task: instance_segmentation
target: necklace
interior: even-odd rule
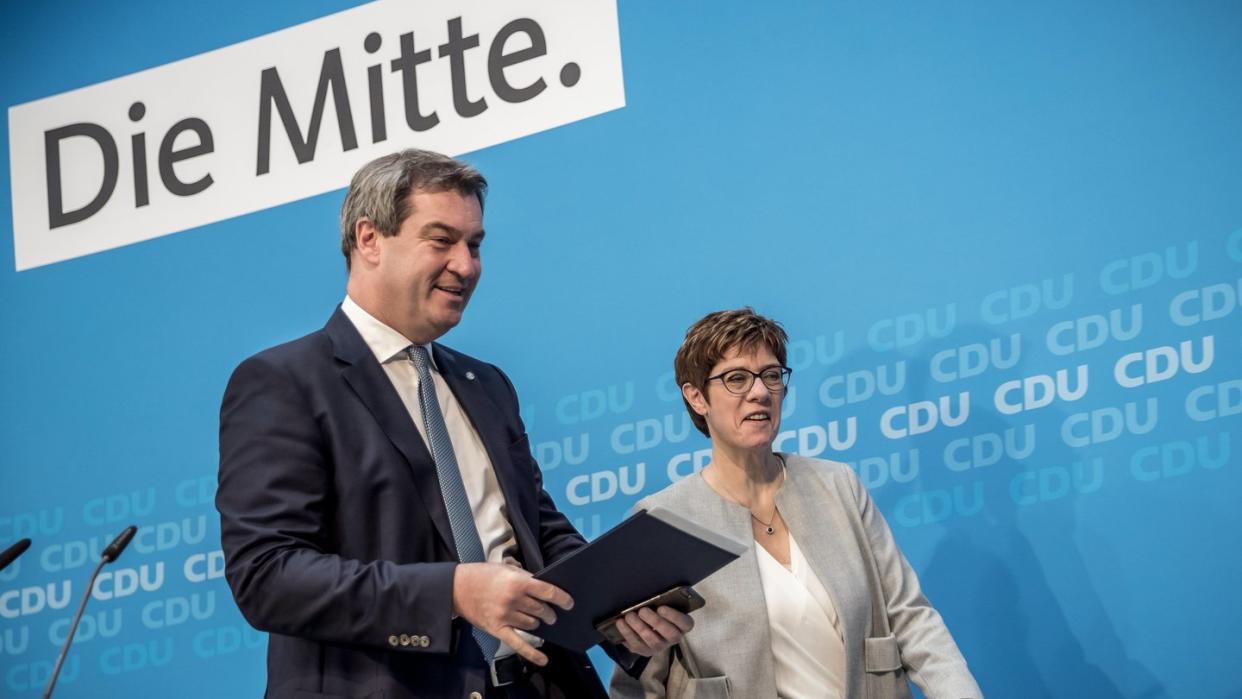
[[[752,519],[765,527],[765,533],[770,536],[775,534],[774,524],[779,511],[774,504],[772,514],[766,522],[757,516],[749,506],[747,506],[748,511]],[[720,485],[732,499],[740,505],[742,504],[742,500],[736,497],[735,495],[721,479]],[[782,485],[784,480],[784,470],[785,466],[784,459],[778,454],[776,455],[782,466]]]
[[[764,525],[766,534],[770,536],[774,534],[775,530],[772,525],[775,520],[778,510],[774,506],[772,516],[768,522],[765,522],[755,515],[753,511],[750,512],[751,517],[757,522]]]

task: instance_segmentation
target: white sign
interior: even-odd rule
[[[197,56],[11,108],[9,114],[15,265],[19,271],[170,234],[344,187],[355,170],[373,158],[409,146],[458,155],[623,107],[624,91],[615,0],[574,0],[523,2],[382,0]]]

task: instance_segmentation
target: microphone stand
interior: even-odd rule
[[[69,650],[70,645],[88,602],[96,578],[103,566],[110,562],[105,559],[101,558],[91,575],[85,591],[70,628],[64,645],[61,650],[48,684],[43,695],[43,699],[49,699]]]
[[[131,525],[124,530],[103,552],[89,579],[80,604],[75,615],[47,686],[43,695],[43,699],[50,699],[53,690],[71,645],[82,616],[87,605],[96,579],[102,568],[107,564],[115,561],[136,533],[137,528]]]

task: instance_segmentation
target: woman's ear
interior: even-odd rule
[[[699,416],[707,416],[709,405],[705,396],[700,389],[689,383],[684,383],[681,388],[684,399]]]

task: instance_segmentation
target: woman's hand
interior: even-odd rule
[[[618,620],[616,626],[623,638],[624,646],[630,651],[640,656],[649,657],[663,651],[681,641],[685,634],[693,628],[694,622],[690,616],[668,606],[661,606],[654,610],[645,607],[635,612],[631,612]]]

